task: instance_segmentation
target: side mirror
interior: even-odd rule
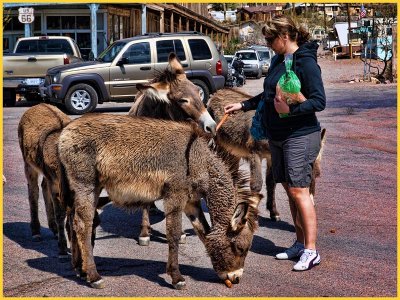
[[[128,64],[128,62],[129,62],[127,57],[122,57],[117,63],[116,65],[119,66],[123,66],[124,64]]]

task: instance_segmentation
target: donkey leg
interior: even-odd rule
[[[164,206],[165,210],[166,222],[166,235],[168,243],[169,249],[169,253],[167,267],[167,274],[171,275],[172,281],[172,285],[177,289],[183,289],[187,286],[185,280],[181,274],[179,268],[178,258],[179,242],[182,230],[182,203],[177,203],[178,199],[184,199],[185,195],[182,193],[182,197],[164,198]]]
[[[275,221],[279,221],[281,220],[280,215],[276,207],[276,203],[275,194],[276,184],[273,178],[271,160],[271,158],[267,158],[266,179],[266,180],[267,201],[266,206],[267,210],[270,212],[270,216],[271,220]]]
[[[144,246],[148,246],[150,241],[151,225],[150,227],[149,213],[150,205],[147,205],[142,208],[142,216],[141,231],[139,237],[139,245]]]
[[[94,197],[93,192],[88,192],[80,190],[80,194],[85,195],[81,198],[77,197],[75,203],[75,213],[73,222],[73,226],[77,239],[82,258],[82,272],[87,275],[86,279],[93,288],[104,288],[105,286],[104,281],[98,273],[96,267],[94,260],[92,243],[93,223],[95,215],[95,205],[93,205],[93,199]]]
[[[206,239],[206,235],[210,232],[210,227],[206,219],[203,211],[201,205],[201,199],[200,199],[193,201],[189,201],[186,205],[184,210],[187,217],[189,218],[196,233],[202,242],[205,243]]]
[[[64,258],[68,257],[68,251],[66,238],[65,233],[65,228],[66,210],[64,206],[63,206],[61,202],[59,188],[57,183],[53,183],[52,190],[52,195],[54,210],[54,215],[55,213],[58,235],[58,243],[59,253],[58,255],[60,259],[64,259]]]
[[[76,232],[73,225],[75,212],[72,208],[67,214],[67,226],[66,224],[68,234],[69,242],[70,240],[71,260],[72,268],[76,271],[77,277],[79,277],[85,280],[86,280],[86,275],[82,270],[82,257],[81,252],[79,248]]]
[[[51,230],[56,238],[58,237],[58,231],[55,217],[54,212],[53,198],[52,197],[51,191],[48,180],[44,177],[43,176],[42,185],[41,183],[42,190],[46,211],[49,229]]]
[[[250,189],[255,192],[260,192],[262,188],[262,182],[263,184],[262,177],[262,168],[261,170],[262,163],[261,158],[260,156],[256,154],[252,154],[249,160],[250,168]]]
[[[31,217],[30,225],[32,236],[32,241],[37,241],[41,240],[40,228],[40,224],[38,214],[38,199],[39,195],[38,178],[39,174],[27,163],[25,161],[24,168],[25,174],[28,184],[28,195],[30,210],[30,219]]]

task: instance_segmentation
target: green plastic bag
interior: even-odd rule
[[[289,54],[285,55],[285,65],[286,71],[280,78],[278,82],[279,85],[282,91],[287,93],[296,94],[300,92],[301,88],[301,84],[299,79],[292,69],[293,60],[293,56],[292,54]],[[288,114],[284,113],[278,115],[282,118],[287,117],[290,115]]]

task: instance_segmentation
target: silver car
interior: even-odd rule
[[[271,48],[263,46],[255,45],[253,46],[252,46],[249,48],[256,50],[259,54],[259,55],[263,62],[262,65],[262,71],[263,75],[266,75],[270,66],[272,57],[276,54],[274,52]]]
[[[235,57],[240,57],[244,64],[244,73],[248,78],[248,76],[252,77],[256,77],[257,79],[261,78],[262,74],[262,65],[263,63],[258,52],[256,50],[252,49],[246,49],[244,50],[240,50],[235,53]]]

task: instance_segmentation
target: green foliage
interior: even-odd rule
[[[241,47],[241,46],[240,42],[238,38],[231,38],[233,39],[229,40],[227,47],[224,50],[224,54],[230,55],[234,55],[236,51],[240,49]]]

